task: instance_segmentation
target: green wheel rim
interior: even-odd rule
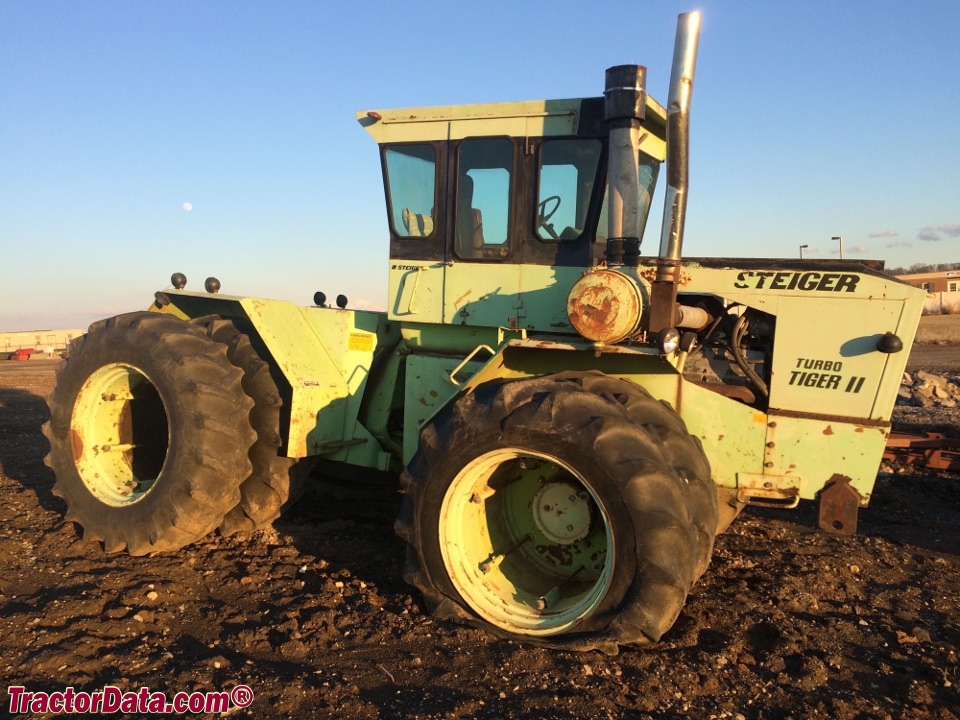
[[[114,507],[128,506],[141,500],[151,491],[163,468],[169,445],[169,419],[160,393],[144,371],[125,363],[113,363],[101,367],[88,377],[78,395],[72,412],[70,434],[75,466],[82,481],[92,495],[105,504]]]
[[[611,585],[615,553],[610,519],[598,495],[583,476],[555,457],[531,451],[513,448],[488,451],[464,467],[449,485],[441,507],[439,537],[442,558],[451,581],[465,602],[486,622],[512,633],[546,636],[566,632],[597,610]]]

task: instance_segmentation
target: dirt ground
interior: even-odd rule
[[[653,648],[624,650],[617,656],[549,651],[495,639],[480,631],[427,618],[418,595],[400,579],[404,549],[392,529],[398,498],[360,505],[309,496],[267,532],[228,538],[214,536],[180,551],[139,558],[107,553],[80,538],[76,525],[63,519],[64,504],[52,494],[53,476],[42,462],[48,447],[40,429],[48,414],[42,398],[53,386],[53,362],[33,361],[0,369],[0,686],[24,685],[28,691],[97,690],[106,685],[172,693],[250,686],[256,699],[235,717],[454,718],[891,718],[956,718],[960,713],[960,475],[885,464],[869,509],[861,511],[859,533],[849,538],[819,532],[813,503],[792,511],[747,510],[717,542],[712,565],[693,592],[676,626]],[[935,348],[931,357],[953,373],[960,372],[960,347]],[[0,717],[9,712],[9,700],[3,695]]]

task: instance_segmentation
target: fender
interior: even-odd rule
[[[237,319],[243,330],[252,334],[251,339],[264,361],[269,363],[274,374],[281,376],[290,388],[282,399],[289,412],[289,427],[282,452],[290,457],[318,456],[386,470],[390,465],[391,455],[357,419],[372,366],[399,343],[398,325],[388,323],[384,313],[316,307],[302,307],[290,302],[247,297],[168,290],[158,294],[151,311],[170,313],[186,320],[207,315]]]

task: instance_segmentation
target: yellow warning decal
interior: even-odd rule
[[[373,340],[373,335],[358,333],[350,333],[348,340],[348,350],[369,352],[373,350],[374,341]]]

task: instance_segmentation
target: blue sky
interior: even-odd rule
[[[386,217],[376,146],[354,119],[354,110],[600,95],[606,67],[629,62],[648,65],[648,92],[665,102],[677,13],[696,8],[704,13],[692,109],[691,185],[684,252],[690,256],[795,257],[801,244],[811,245],[809,257],[835,257],[831,236],[843,235],[845,255],[885,259],[890,266],[960,261],[960,4],[954,0],[850,2],[554,2],[64,2],[0,0],[0,331],[83,327],[96,318],[145,307],[174,271],[184,272],[195,290],[209,274],[220,278],[225,293],[281,298],[309,305],[315,290],[347,294],[353,305],[386,305]],[[643,250],[654,253],[659,232],[660,188]]]

